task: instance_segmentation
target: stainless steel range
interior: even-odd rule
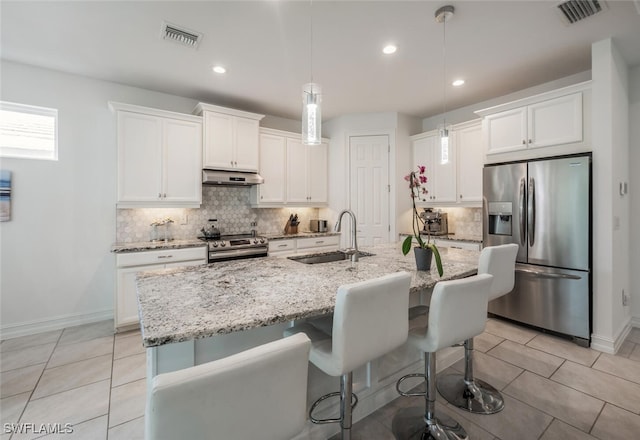
[[[214,262],[267,256],[268,250],[268,238],[251,234],[238,234],[234,235],[223,235],[219,238],[197,237],[208,243],[208,263]]]

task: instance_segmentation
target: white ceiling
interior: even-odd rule
[[[556,8],[558,1],[314,1],[311,8],[309,1],[146,1],[104,2],[92,1],[2,1],[0,19],[0,55],[5,59],[192,98],[196,100],[299,120],[302,84],[310,81],[310,19],[313,15],[313,77],[323,88],[323,120],[347,113],[395,111],[423,118],[443,112],[443,25],[435,22],[434,13],[441,5],[452,4],[457,10],[446,26],[447,85],[458,76],[467,80],[462,88],[447,87],[447,109],[457,108],[590,69],[591,43],[611,36],[629,66],[640,65],[640,1],[606,0],[604,12],[572,25],[565,24]],[[162,20],[205,34],[198,49],[193,49],[159,38]],[[396,55],[382,55],[382,46],[389,41],[399,45]],[[211,73],[213,64],[226,65],[228,73],[222,76]]]

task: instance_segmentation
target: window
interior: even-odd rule
[[[57,144],[57,109],[53,109],[0,101],[0,157],[26,158],[56,160],[58,159]]]

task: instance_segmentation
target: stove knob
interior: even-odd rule
[[[221,248],[222,247],[225,247],[226,245],[226,241],[225,243],[224,241],[220,243]]]
[[[253,241],[254,244],[257,244],[258,242],[257,238],[256,240],[255,238]]]
[[[217,247],[218,247],[218,242],[214,241],[213,240],[212,245],[214,248]]]
[[[263,238],[261,238],[260,241],[261,244],[265,243],[265,239]]]

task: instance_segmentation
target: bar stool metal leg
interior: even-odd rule
[[[449,403],[472,413],[483,414],[493,414],[501,411],[504,407],[504,400],[499,391],[489,384],[481,380],[474,378],[473,371],[473,338],[465,340],[465,372],[464,376],[459,374],[450,374],[439,378],[437,382],[437,388],[440,393]]]
[[[353,392],[352,388],[353,384],[353,373],[350,372],[341,376],[341,400],[340,404],[341,416],[341,430],[342,440],[351,440],[352,414],[353,407],[351,403]]]
[[[394,418],[392,424],[392,432],[397,440],[468,440],[468,435],[462,426],[453,419],[442,413],[436,416],[435,409],[437,392],[436,387],[436,353],[425,353],[425,370],[426,390],[424,394],[425,400],[425,410],[420,410],[416,408],[407,408],[399,411]]]

